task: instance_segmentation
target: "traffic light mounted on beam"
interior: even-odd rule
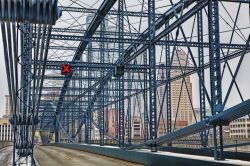
[[[69,64],[62,64],[61,67],[61,75],[67,75],[71,74],[72,70],[71,69],[71,65]]]
[[[114,77],[119,77],[124,75],[124,66],[118,66],[115,68],[115,72]]]

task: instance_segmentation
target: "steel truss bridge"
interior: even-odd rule
[[[43,143],[48,145],[54,138],[54,142],[83,142],[91,144],[97,131],[98,135],[97,141],[100,146],[105,145],[105,139],[112,139],[121,148],[127,150],[138,148],[150,148],[152,152],[157,151],[157,147],[164,146],[174,146],[172,142],[195,136],[196,142],[200,142],[200,148],[213,147],[215,160],[223,160],[223,126],[227,125],[232,121],[250,114],[249,87],[243,85],[243,81],[238,81],[238,73],[246,72],[241,77],[247,76],[246,65],[250,49],[250,35],[249,10],[250,0],[173,0],[169,1],[155,0],[96,0],[92,1],[40,0],[35,1],[27,0],[0,0],[1,41],[2,45],[1,54],[4,58],[12,113],[10,120],[13,126],[14,145],[13,160],[13,166],[19,160],[31,157],[33,163],[33,153],[36,131],[39,131]],[[181,107],[184,93],[188,96],[186,102],[190,105],[193,122],[180,129],[176,130],[176,122],[181,115],[185,113]],[[133,123],[135,116],[140,118],[142,140],[138,143],[133,143],[132,133]],[[61,74],[61,64],[70,64],[72,71],[65,75]],[[109,131],[110,116],[114,111],[114,134]],[[192,95],[192,91],[188,87],[188,80],[191,76],[193,83],[193,90],[197,93]],[[173,84],[179,80],[179,93],[173,93]],[[164,134],[158,135],[159,127],[163,122]],[[185,58],[179,56],[179,52],[185,52]],[[177,106],[173,107],[173,98],[176,98]],[[210,138],[214,142],[212,146],[207,143]],[[195,104],[200,108],[195,112]],[[183,142],[188,144],[190,141]]]

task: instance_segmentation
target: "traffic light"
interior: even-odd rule
[[[120,77],[124,75],[124,66],[117,66],[115,69],[114,77]]]
[[[61,67],[61,75],[68,75],[72,72],[71,69],[71,65],[67,64],[62,64]]]

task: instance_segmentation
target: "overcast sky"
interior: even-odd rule
[[[7,81],[5,66],[3,51],[2,38],[2,33],[0,36],[0,64],[1,68],[0,73],[0,101],[1,105],[0,103],[0,116],[2,116],[4,112],[4,106],[5,108],[4,102],[5,104],[4,97],[7,93],[8,95],[8,90]]]
[[[250,58],[248,54],[245,59],[243,63],[243,67],[241,69],[237,78],[238,83],[245,99],[249,98],[250,90],[249,86],[250,84],[250,79],[249,74],[245,74],[250,72]],[[3,51],[2,38],[2,34],[0,34],[0,64],[2,67],[0,71],[1,86],[0,87],[0,116],[3,115],[4,109],[4,95],[8,94],[7,79],[6,81],[5,67]],[[248,6],[244,5],[241,10],[239,19],[237,24],[239,28],[250,27]],[[194,104],[197,108],[199,102],[198,101],[198,83],[197,76],[191,76],[191,80],[193,84],[193,98]],[[237,10],[237,5],[233,3],[227,3],[225,5],[227,9],[234,18]],[[229,75],[228,70],[225,74],[225,78],[223,81],[223,90],[229,85],[231,79]],[[240,101],[234,87],[232,98],[231,96],[228,103],[234,103]],[[141,0],[126,0],[127,4],[132,11],[134,9],[133,4],[140,4]],[[83,6],[87,7],[86,3],[87,5],[93,5],[95,1],[83,0],[78,2]],[[168,0],[157,0],[157,7],[163,6],[167,6],[169,2]],[[221,9],[220,13],[225,20],[231,20],[225,10]],[[189,21],[184,27],[185,32],[191,30],[192,21]],[[227,23],[220,21],[222,22],[220,26],[221,27],[221,31],[229,29]],[[234,43],[245,43],[235,34]],[[224,41],[228,43],[230,35],[222,35],[221,38]],[[249,34],[250,30],[249,28],[242,31],[246,39]],[[66,0],[60,0],[58,1],[67,6],[72,1]],[[237,59],[230,63],[234,72],[235,64],[237,63]],[[163,7],[158,9],[159,12],[167,10]],[[93,7],[97,8],[100,3],[98,3]],[[232,22],[228,21],[231,26],[233,25]],[[206,74],[209,75],[209,71],[206,71]],[[207,50],[205,50],[205,54],[208,54]],[[209,84],[209,81],[206,81],[207,85]],[[206,21],[206,18],[203,20]],[[203,24],[207,25],[206,23]]]

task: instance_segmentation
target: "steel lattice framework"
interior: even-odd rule
[[[43,143],[47,144],[53,141],[57,142],[86,143],[90,144],[97,143],[101,146],[111,142],[123,149],[129,149],[150,147],[152,152],[157,150],[157,146],[174,146],[180,142],[187,144],[194,142],[203,148],[213,148],[215,160],[223,160],[223,126],[239,118],[250,114],[250,106],[249,95],[245,94],[236,79],[243,63],[250,51],[250,31],[249,20],[241,18],[248,18],[247,11],[250,4],[250,0],[171,0],[167,2],[159,0],[96,0],[89,2],[84,0],[74,1],[59,0],[47,1],[14,1],[0,0],[0,14],[3,48],[3,53],[5,60],[10,98],[13,115],[10,120],[14,129],[14,139],[13,166],[17,160],[16,154],[21,159],[30,155],[33,163],[33,151],[35,139],[35,132],[39,131]],[[186,113],[182,110],[183,96],[187,99],[186,103],[190,109],[192,121],[180,128],[176,127],[179,119]],[[134,123],[137,119],[140,124],[140,140],[134,139]],[[61,64],[69,64],[73,71],[66,75],[61,75]],[[195,90],[197,86],[197,94],[194,95],[188,84],[191,76]],[[174,87],[178,81],[179,86],[177,91]],[[194,110],[195,105],[199,107],[198,112]],[[158,133],[163,127],[163,133]],[[185,56],[178,55],[184,52]]]

